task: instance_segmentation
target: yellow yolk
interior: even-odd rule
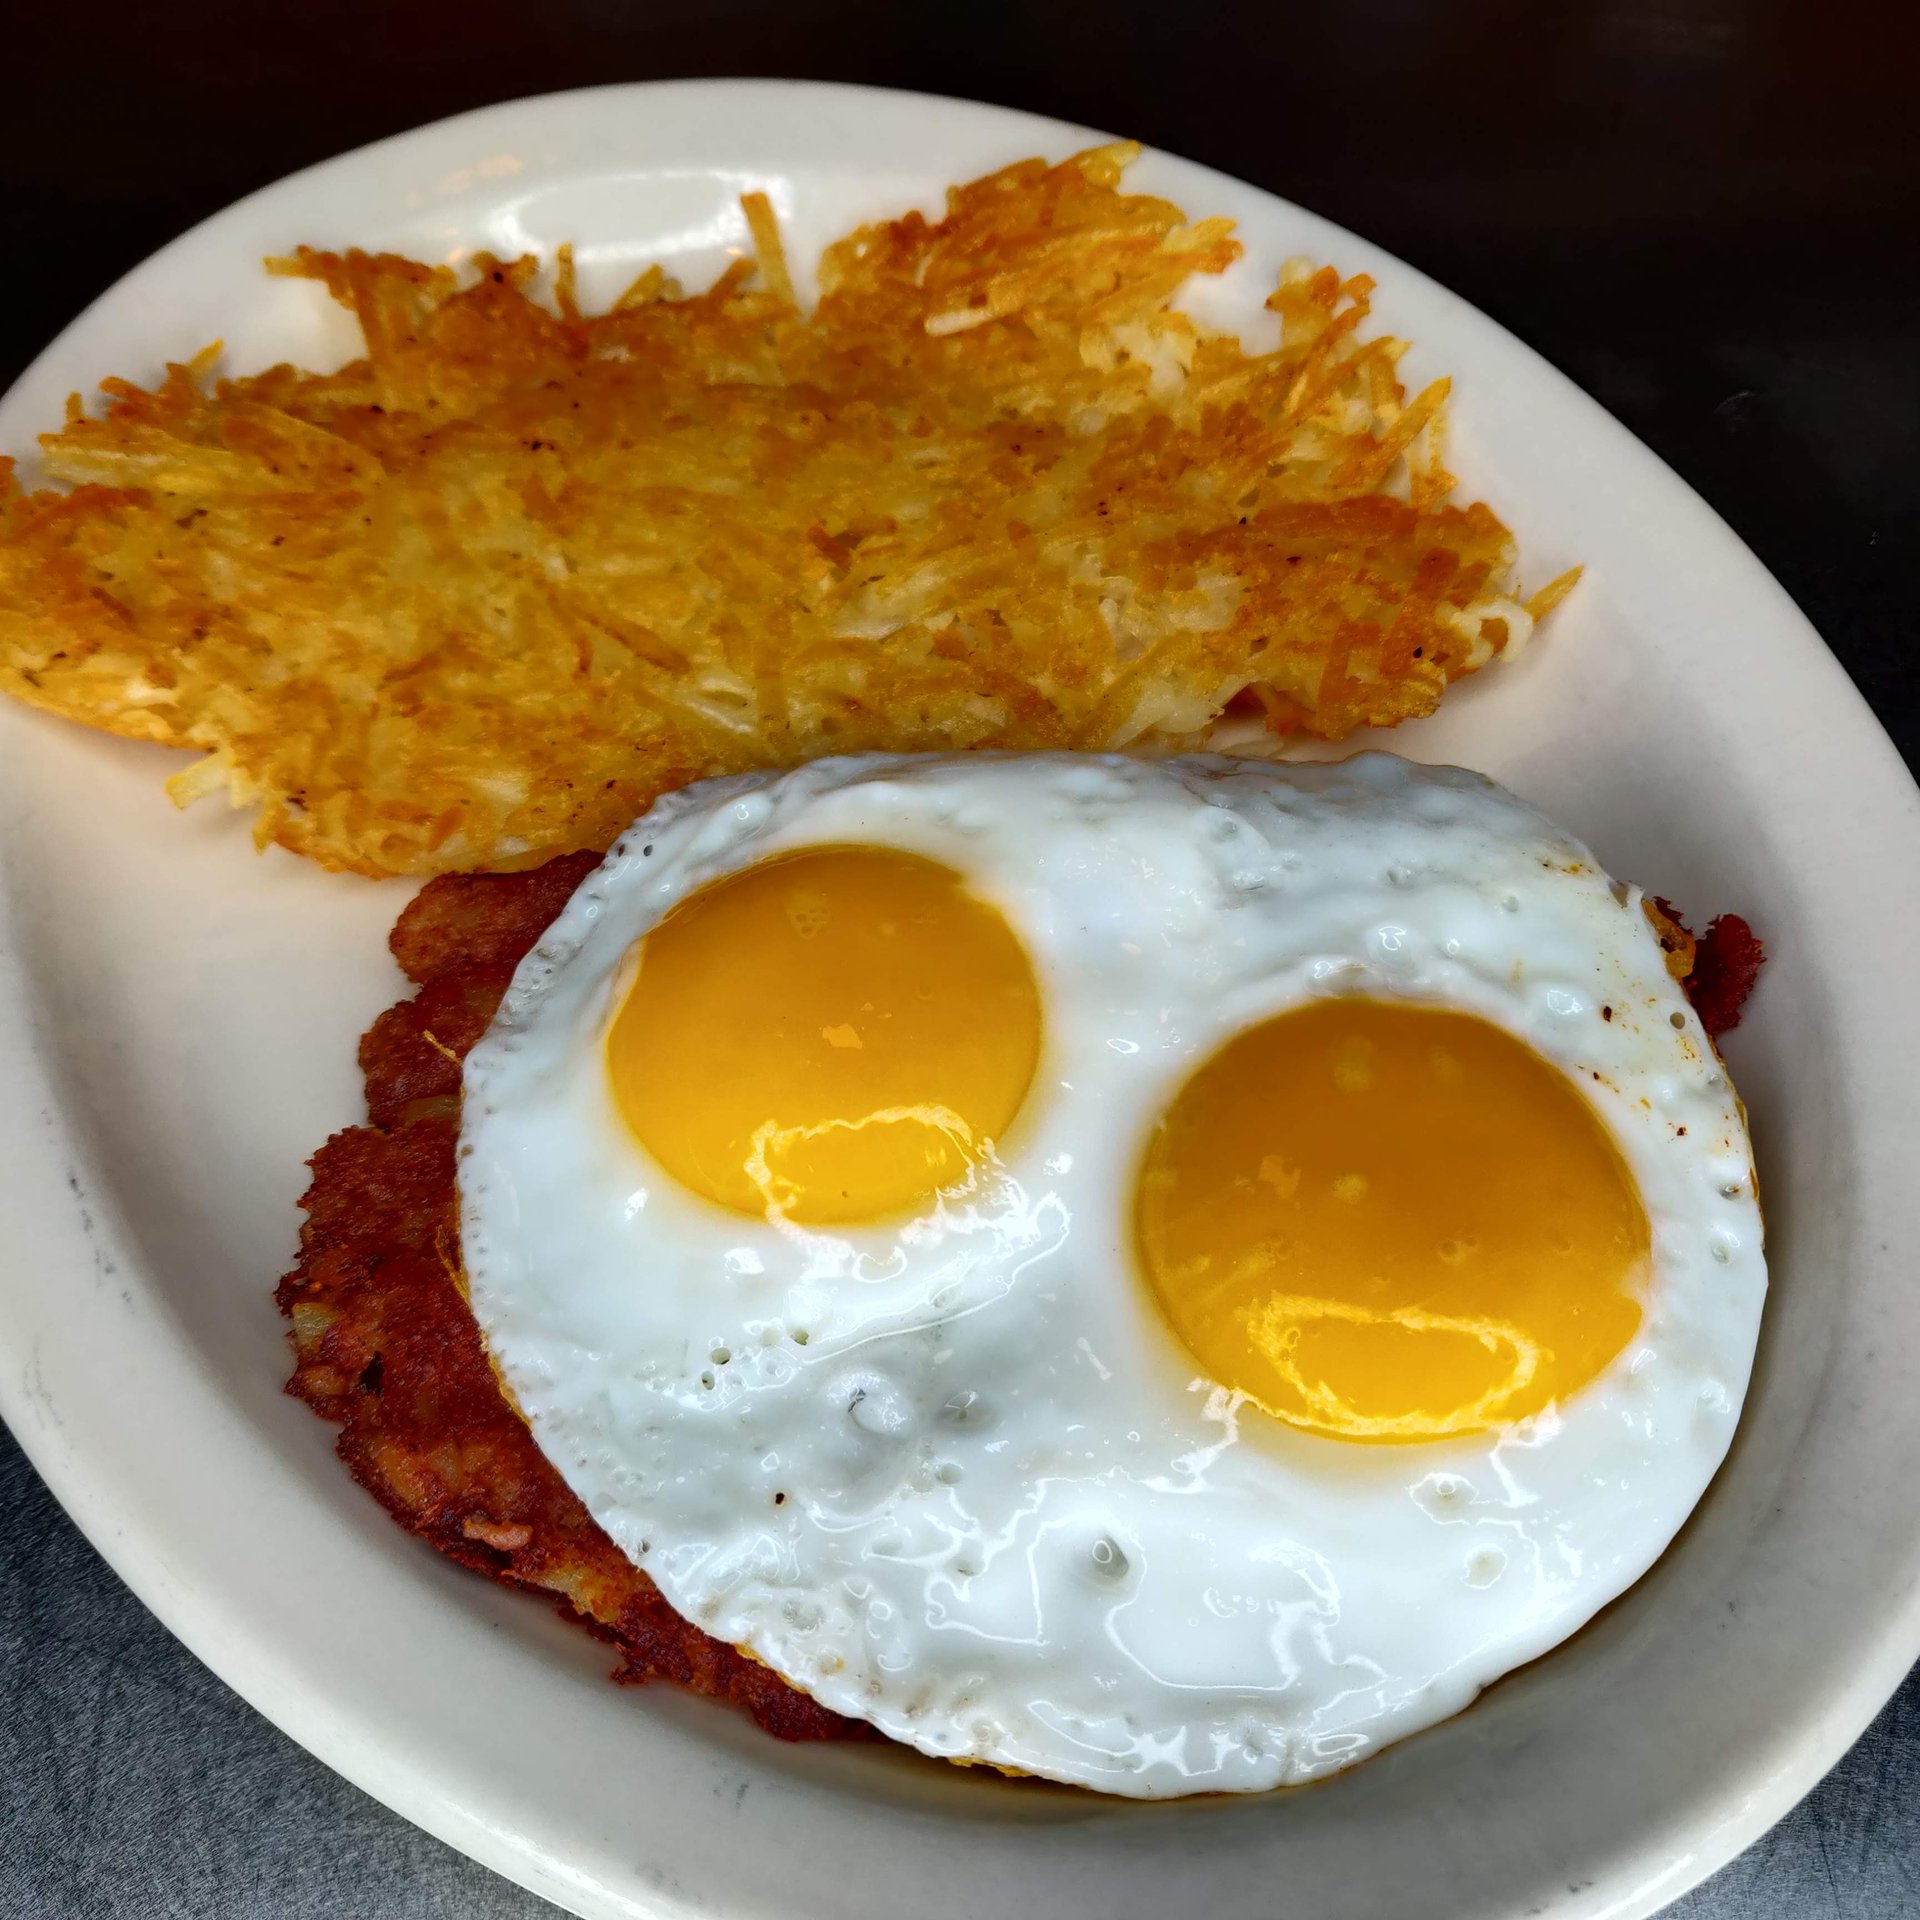
[[[641,943],[638,972],[608,1032],[606,1059],[613,1093],[626,1122],[653,1157],[687,1187],[730,1209],[812,1223],[864,1221],[914,1208],[965,1179],[1014,1119],[1033,1075],[1041,1036],[1038,992],[1025,954],[1000,913],[967,893],[958,874],[914,854],[847,845],[782,856],[716,882],[683,901]]]
[[[1237,1036],[1183,1087],[1150,1142],[1136,1195],[1136,1232],[1147,1275],[1173,1328],[1212,1377],[1290,1423],[1346,1439],[1407,1442],[1475,1431],[1532,1414],[1592,1381],[1635,1332],[1650,1254],[1649,1223],[1626,1167],[1593,1110],[1571,1081],[1514,1038],[1471,1015],[1338,999],[1291,1011]]]

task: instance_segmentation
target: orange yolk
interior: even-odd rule
[[[1289,1012],[1239,1035],[1193,1075],[1162,1120],[1147,1150],[1135,1201],[1138,1245],[1148,1278],[1172,1327],[1211,1376],[1287,1422],[1331,1436],[1365,1441],[1417,1441],[1477,1431],[1534,1413],[1591,1382],[1634,1334],[1651,1253],[1648,1221],[1629,1173],[1594,1111],[1572,1082],[1516,1039],[1471,1015],[1336,999]]]
[[[715,882],[682,902],[640,944],[638,970],[608,1033],[606,1056],[612,1091],[626,1122],[651,1155],[688,1188],[732,1210],[811,1223],[866,1221],[916,1208],[964,1180],[1014,1120],[1034,1073],[1040,1042],[1039,997],[1027,957],[999,912],[966,892],[959,875],[925,858],[888,849],[845,845],[782,856]]]

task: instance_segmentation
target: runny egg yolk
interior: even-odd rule
[[[678,905],[640,944],[638,969],[608,1033],[605,1056],[613,1094],[625,1121],[651,1155],[686,1187],[732,1210],[807,1223],[868,1221],[918,1207],[965,1179],[1015,1119],[1035,1070],[1040,1040],[1039,997],[1028,958],[1000,913],[966,891],[959,874],[917,855],[870,846],[832,846],[779,857],[712,883]]]
[[[1407,1442],[1468,1433],[1531,1415],[1592,1381],[1635,1332],[1651,1252],[1647,1216],[1620,1154],[1576,1085],[1518,1040],[1473,1016],[1362,1000],[1329,1000],[1288,1012],[1238,1035],[1186,1082],[1150,1141],[1135,1198],[1138,1251],[1167,1320],[1212,1377],[1289,1423],[1343,1439]]]

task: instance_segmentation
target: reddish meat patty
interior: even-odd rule
[[[553,1597],[561,1611],[619,1647],[622,1682],[666,1679],[745,1708],[769,1733],[796,1740],[872,1737],[870,1728],[827,1711],[770,1671],[684,1621],[604,1534],[540,1452],[500,1389],[459,1286],[455,1167],[461,1059],[485,1030],[516,965],[596,859],[570,855],[524,875],[444,878],[429,885],[400,917],[390,945],[419,992],[380,1015],[361,1043],[370,1124],[337,1133],[314,1158],[298,1264],[281,1282],[277,1300],[291,1319],[297,1362],[288,1390],[342,1428],[337,1449],[352,1473],[401,1523],[447,1555],[495,1579]]]

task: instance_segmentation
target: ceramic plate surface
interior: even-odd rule
[[[1748,1843],[1839,1757],[1920,1652],[1920,1287],[1920,1183],[1911,1176],[1920,1006],[1908,983],[1920,949],[1920,795],[1841,670],[1768,574],[1687,487],[1569,383],[1474,310],[1377,249],[1262,192],[1153,152],[1131,182],[1238,221],[1248,254],[1203,310],[1250,328],[1280,260],[1301,252],[1376,276],[1381,327],[1418,342],[1409,373],[1455,375],[1453,466],[1517,528],[1530,583],[1584,560],[1589,576],[1540,643],[1387,744],[1485,770],[1552,812],[1611,868],[1704,914],[1737,907],[1765,933],[1774,962],[1727,1054],[1755,1119],[1775,1281],[1755,1384],[1728,1467],[1655,1572],[1570,1645],[1498,1686],[1465,1715],[1326,1785],[1275,1797],[1137,1805],[945,1768],[885,1749],[786,1748],[699,1699],[609,1687],[605,1648],[411,1542],[339,1468],[326,1426],[280,1393],[289,1358],[270,1289],[292,1253],[305,1156],[360,1113],[355,1037],[402,988],[383,941],[405,891],[251,853],[242,822],[208,807],[177,817],[159,788],[176,757],[5,708],[0,746],[0,1408],[66,1506],[143,1599],[229,1683],[319,1756],[434,1833],[587,1915],[872,1916],[1311,1914],[1317,1918],[1646,1915]],[[1037,151],[1058,158],[1093,138],[1080,129],[975,105],[843,88],[756,82],[623,87],[489,108],[352,154],[252,196],[154,256],[76,321],[0,405],[0,449],[24,456],[73,391],[113,372],[141,378],[223,336],[228,370],[345,358],[355,335],[315,286],[267,278],[258,261],[298,244],[387,246],[438,260],[575,243],[588,295],[603,297],[654,258],[698,284],[746,245],[738,194],[767,191],[802,262],[855,221],[937,203],[945,185]]]

